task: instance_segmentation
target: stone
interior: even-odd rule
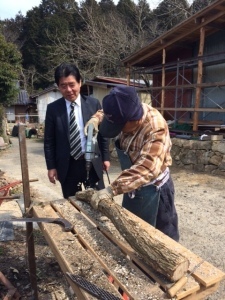
[[[197,164],[193,166],[193,170],[200,172],[204,172],[205,170],[205,168],[203,164]]]
[[[185,165],[192,164],[197,164],[197,160],[196,153],[194,150],[187,149],[186,148],[184,152],[183,150],[183,152],[180,156],[180,158],[181,162]]]
[[[222,157],[217,155],[212,156],[209,160],[209,163],[215,165],[219,166],[222,160]]]
[[[220,141],[222,142],[213,142],[212,146],[212,150],[215,151],[217,151],[223,154],[225,154],[225,141]]]
[[[214,165],[206,165],[205,168],[205,172],[208,173],[212,173],[217,167]]]

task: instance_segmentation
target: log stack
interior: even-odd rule
[[[40,227],[63,272],[67,272],[81,276],[90,282],[106,290],[115,296],[122,299],[137,300],[155,299],[159,300],[166,299],[171,299],[167,291],[174,283],[166,277],[155,270],[156,269],[144,260],[129,244],[116,228],[110,219],[98,211],[93,210],[90,205],[82,201],[78,201],[75,197],[71,197],[69,201],[64,199],[60,200],[56,200],[42,206],[33,206],[33,213],[35,217],[60,217],[65,218],[74,225],[74,229],[70,232],[66,232],[58,225],[42,223]],[[217,290],[221,280],[225,278],[225,274],[207,262],[205,261],[200,266],[188,279],[186,284],[176,294],[172,299],[193,300],[197,300],[204,299]],[[190,263],[188,271],[190,271],[203,259],[169,238],[167,247],[186,258]],[[68,280],[79,300],[90,300],[95,299],[72,282]]]
[[[174,282],[182,278],[187,272],[189,265],[188,259],[171,247],[169,242],[171,239],[149,224],[114,202],[107,199],[102,199],[99,203],[98,210],[110,219],[111,221],[120,233],[133,249],[137,251],[147,263],[155,269],[155,270]],[[88,191],[83,192],[79,192],[75,195],[77,199],[90,203],[91,196],[97,192],[90,188]]]

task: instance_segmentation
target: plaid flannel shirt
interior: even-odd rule
[[[115,181],[111,183],[112,190],[115,196],[121,194],[130,192],[138,188],[155,180],[166,168],[172,164],[172,159],[170,154],[170,150],[172,145],[169,132],[168,126],[165,120],[158,110],[149,105],[143,103],[144,113],[142,119],[142,123],[134,132],[126,133],[121,132],[118,138],[120,142],[120,148],[127,152],[132,162],[131,168],[122,171]],[[95,115],[101,121],[103,117],[103,111],[98,111]]]

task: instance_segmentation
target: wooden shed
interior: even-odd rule
[[[153,84],[145,89],[151,94],[153,106],[160,110],[167,120],[172,120],[176,122],[192,124],[194,130],[198,130],[200,126],[222,126],[225,122],[225,41],[224,37],[225,23],[225,0],[218,0],[179,24],[153,41],[143,48],[123,60],[126,69],[128,85],[131,85],[130,81],[134,79],[143,78],[148,79],[149,75],[153,80]]]

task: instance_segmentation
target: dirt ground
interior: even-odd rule
[[[183,169],[172,168],[171,171],[175,186],[176,194],[176,205],[179,217],[180,239],[180,243],[218,268],[225,272],[225,241],[225,177],[213,176],[201,173],[197,173]],[[35,249],[36,257],[39,295],[40,299],[76,299],[69,290],[68,284],[62,274],[59,267],[39,230],[35,230]],[[14,241],[0,242],[0,270],[11,282],[18,290],[22,296],[22,299],[32,299],[28,271],[26,244],[25,233],[23,228],[16,227],[14,231],[15,237]],[[40,139],[27,139],[27,150],[29,177],[31,179],[36,178],[39,180],[30,184],[31,188],[31,199],[37,201],[48,201],[62,198],[60,184],[53,185],[48,181],[43,152],[43,141]],[[1,175],[2,184],[22,179],[21,170],[18,138],[12,138],[12,146],[6,150],[0,152],[0,170],[5,173]],[[219,289],[212,295],[207,297],[208,300],[225,300],[225,280],[223,280],[220,285]],[[118,175],[119,171],[118,163],[113,162],[109,173],[110,182]],[[3,211],[7,211],[7,206],[12,205],[12,201],[8,202],[4,202],[0,207],[0,217]],[[0,300],[6,293],[4,286],[0,282]],[[115,200],[121,204],[121,196],[117,196]],[[106,175],[105,181],[108,185],[108,179]]]

